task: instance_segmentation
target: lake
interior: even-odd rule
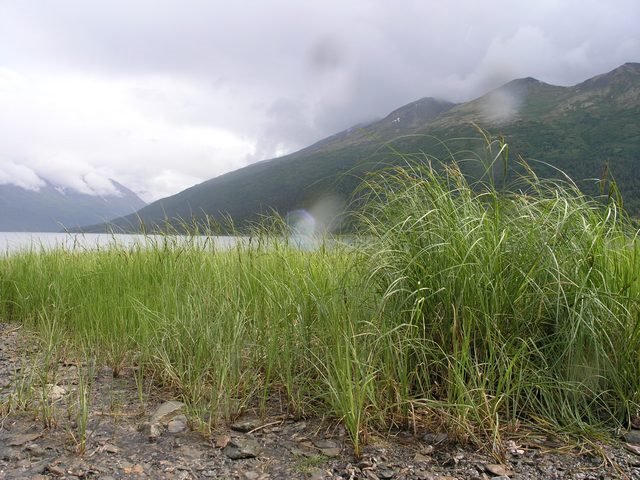
[[[140,235],[118,234],[88,234],[37,232],[0,232],[0,255],[33,249],[38,250],[49,250],[57,248],[63,248],[69,250],[93,250],[115,246],[126,247],[138,245],[150,245],[157,244],[161,245],[166,240],[179,243],[188,239],[190,237],[178,236]],[[228,248],[238,243],[243,237],[220,236],[212,237],[196,237],[198,243],[204,245],[213,241],[213,246],[221,248]]]

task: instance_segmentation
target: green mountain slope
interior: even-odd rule
[[[54,232],[92,223],[102,222],[131,213],[145,206],[144,202],[133,192],[117,182],[111,181],[121,194],[102,197],[83,194],[69,190],[62,190],[49,183],[37,191],[29,190],[13,185],[0,185],[0,231]]]
[[[511,150],[528,159],[540,160],[560,169],[578,181],[600,177],[606,162],[621,188],[628,208],[635,213],[640,211],[640,64],[630,63],[571,87],[553,86],[531,78],[515,80],[473,101],[457,104],[426,98],[399,108],[380,121],[346,130],[290,155],[258,163],[199,184],[175,195],[150,204],[133,215],[117,219],[110,224],[91,227],[87,231],[102,231],[109,228],[127,231],[138,229],[142,221],[149,230],[161,225],[167,220],[178,226],[180,219],[188,222],[194,219],[200,221],[208,215],[217,219],[227,216],[240,226],[274,210],[284,215],[296,209],[312,209],[315,204],[328,196],[349,197],[366,172],[400,160],[389,147],[408,153],[424,152],[446,159],[448,152],[441,140],[456,150],[477,149],[479,135],[474,124],[506,138]],[[543,163],[535,163],[537,171],[544,176],[557,175],[557,171]],[[595,192],[594,182],[582,182],[585,190]],[[450,140],[472,137],[477,140]]]

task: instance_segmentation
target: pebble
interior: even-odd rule
[[[226,435],[220,435],[216,438],[215,443],[215,447],[220,449],[225,448],[228,444],[230,442],[231,438],[230,436],[225,434]]]
[[[503,465],[497,464],[485,464],[484,467],[487,472],[495,476],[502,477],[500,476],[508,477],[514,473],[510,469]]]

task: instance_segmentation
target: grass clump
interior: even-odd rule
[[[511,189],[497,188],[489,175],[471,183],[457,163],[422,162],[373,174],[364,185],[364,210],[359,214],[360,240],[352,247],[334,241],[303,250],[285,237],[265,234],[223,250],[197,237],[178,240],[157,236],[151,245],[109,248],[86,252],[66,249],[23,252],[0,258],[0,315],[40,331],[48,346],[64,339],[65,347],[89,352],[112,367],[115,376],[132,371],[140,388],[149,377],[187,403],[205,430],[238,417],[249,407],[265,412],[277,400],[282,411],[298,416],[333,416],[343,421],[358,454],[370,431],[397,428],[446,428],[460,438],[490,444],[500,456],[501,435],[523,423],[571,433],[611,430],[626,425],[640,404],[640,322],[638,312],[638,241],[629,221],[614,202],[602,204],[583,196],[572,183],[539,180],[525,164]],[[507,150],[503,144],[485,171],[492,172]]]
[[[405,378],[400,396],[406,402],[416,401],[448,412],[450,428],[458,428],[463,436],[497,439],[501,426],[539,419],[563,430],[583,431],[625,424],[638,408],[640,385],[640,318],[638,314],[638,242],[630,223],[614,201],[604,205],[584,196],[572,183],[539,180],[524,163],[525,174],[508,190],[496,188],[488,174],[481,182],[470,183],[457,163],[433,165],[425,162],[377,174],[367,183],[370,198],[363,219],[372,240],[367,246],[373,267],[369,274],[381,297],[385,321],[402,326],[403,338],[391,341],[383,368],[388,378]],[[504,148],[494,159],[501,160]]]

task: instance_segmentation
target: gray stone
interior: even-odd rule
[[[325,472],[320,469],[316,469],[309,473],[309,480],[323,480],[328,477],[327,476]]]
[[[442,443],[447,441],[449,436],[445,433],[428,433],[423,436],[423,441],[427,443],[427,444],[434,445]]]
[[[640,446],[628,443],[626,443],[625,446],[627,449],[629,451],[637,455],[640,455]]]
[[[341,450],[339,447],[334,447],[332,448],[324,448],[320,449],[321,452],[324,456],[334,458],[332,457],[336,457],[340,454]]]
[[[378,477],[381,479],[385,480],[392,479],[394,476],[396,472],[395,471],[391,469],[385,468],[386,469],[381,469],[378,473]]]
[[[59,385],[47,384],[46,386],[47,392],[47,396],[49,400],[54,401],[60,400],[68,392],[65,388]]]
[[[487,472],[497,477],[508,477],[514,473],[507,467],[503,465],[497,464],[485,464],[484,467]]]
[[[249,432],[258,428],[263,425],[262,424],[261,420],[257,418],[246,418],[248,419],[243,419],[234,423],[230,425],[230,429],[236,431],[244,433]]]
[[[627,443],[640,445],[640,430],[632,429],[624,434],[623,436],[624,438]]]
[[[321,439],[321,440],[314,441],[313,443],[317,448],[322,449],[338,448],[339,444],[336,442],[332,440]]]
[[[26,446],[25,450],[29,452],[31,454],[37,457],[43,457],[45,453],[45,449],[39,445],[34,443],[35,444],[30,444]]]
[[[168,432],[173,434],[180,433],[186,430],[187,426],[187,418],[183,415],[179,415],[168,422],[167,427]]]
[[[163,432],[163,426],[157,423],[146,422],[141,425],[140,431],[150,440],[154,440],[161,436]]]
[[[223,449],[223,453],[229,458],[233,460],[252,458],[254,458],[258,456],[261,450],[259,445],[255,440],[248,438],[241,439],[232,439],[227,446]]]
[[[158,423],[167,423],[174,416],[185,407],[184,403],[176,401],[167,401],[158,407],[154,413],[150,416],[149,423],[153,424]]]
[[[420,453],[416,453],[414,457],[414,462],[419,463],[427,463],[431,461],[431,457],[424,455]]]
[[[11,437],[7,443],[8,446],[20,446],[32,442],[32,441],[41,437],[43,433],[35,433],[31,434],[22,434]]]

